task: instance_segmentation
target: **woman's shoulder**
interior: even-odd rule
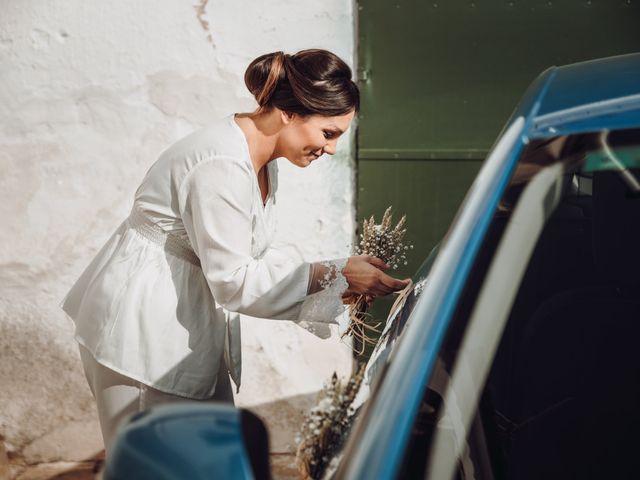
[[[222,181],[230,181],[239,188],[243,181],[247,188],[251,188],[251,180],[252,166],[244,136],[231,115],[213,122],[193,132],[177,141],[164,151],[150,167],[135,194],[136,201],[152,205],[163,204],[172,201],[185,184],[186,178],[193,178],[196,171],[201,173],[196,177],[206,182],[212,175]]]
[[[248,151],[244,137],[233,119],[233,115],[228,115],[213,122],[208,125],[198,129],[177,141],[161,154],[160,159],[173,164],[180,164],[188,170],[190,170],[204,160],[216,158],[223,158],[246,165],[249,160]]]

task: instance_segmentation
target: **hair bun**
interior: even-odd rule
[[[267,105],[278,85],[278,83],[286,78],[286,70],[285,68],[286,56],[282,51],[278,51],[260,56],[250,63],[246,71],[244,77],[245,84],[249,90],[254,96],[260,107]]]
[[[332,52],[320,49],[306,49],[298,52],[294,55],[287,55],[280,51],[262,55],[251,62],[246,71],[244,78],[246,86],[256,99],[261,109],[274,107],[287,112],[303,115],[318,114],[328,116],[341,115],[353,110],[359,111],[359,93],[358,88],[351,78],[352,72],[349,66]]]

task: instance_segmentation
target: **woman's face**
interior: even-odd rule
[[[277,148],[280,155],[285,157],[295,165],[305,167],[325,153],[331,155],[335,153],[338,139],[349,127],[353,119],[355,111],[339,116],[332,116],[312,115],[303,117],[295,114],[288,118],[285,128],[281,131]]]

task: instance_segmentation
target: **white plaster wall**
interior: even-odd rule
[[[254,103],[241,81],[246,66],[255,56],[279,49],[290,53],[303,48],[320,47],[332,50],[353,65],[354,47],[352,0],[301,1],[287,0],[195,0],[191,1],[153,0],[102,2],[95,0],[67,0],[62,2],[0,1],[0,215],[4,223],[0,231],[0,431],[10,455],[23,455],[27,462],[82,459],[100,447],[92,398],[81,371],[71,322],[57,306],[69,287],[130,209],[133,193],[152,161],[173,141],[214,118],[233,112],[254,110]],[[354,226],[353,161],[348,137],[339,143],[339,152],[302,171],[281,160],[279,236],[297,245],[308,259],[347,256]],[[246,319],[243,324],[244,376],[238,404],[257,406],[290,397],[308,399],[335,370],[346,374],[350,368],[349,348],[334,339],[321,341],[291,323]],[[292,449],[284,438],[275,442],[274,451]],[[72,436],[79,439],[76,446],[67,440]],[[262,406],[266,416],[270,414],[270,405]]]

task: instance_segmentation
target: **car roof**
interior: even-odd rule
[[[598,103],[640,94],[640,53],[636,53],[583,62],[552,68],[556,73],[543,100],[537,115],[543,115],[584,105]]]
[[[530,119],[525,135],[531,138],[617,128],[628,128],[640,126],[640,52],[577,63],[547,69],[532,83],[512,117],[512,120],[521,116]]]

